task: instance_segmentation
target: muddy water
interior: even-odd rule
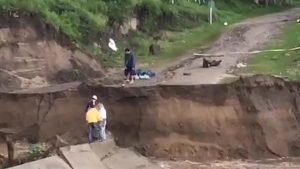
[[[208,163],[200,163],[188,161],[177,161],[169,162],[163,161],[165,162],[159,162],[159,165],[164,169],[179,169],[177,168],[184,169],[299,169],[300,167],[300,159],[298,158],[283,158],[279,159],[272,159],[260,161],[244,161],[240,160],[230,161],[220,161]]]

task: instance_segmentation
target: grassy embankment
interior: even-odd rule
[[[279,11],[285,9],[281,7],[265,8],[258,8],[254,7],[253,9],[247,8],[245,10],[241,9],[241,13],[232,11],[231,12],[219,10],[220,17],[218,21],[212,25],[206,24],[193,29],[185,30],[173,36],[174,41],[168,41],[162,42],[163,53],[161,54],[162,58],[171,59],[177,56],[184,54],[187,50],[195,48],[201,46],[206,45],[215,40],[226,28],[223,24],[226,20],[229,24],[233,24],[237,22],[247,18],[265,14]]]
[[[216,8],[215,13],[214,24],[210,26],[207,22],[207,18],[202,18],[201,24],[193,28],[183,29],[179,31],[174,32],[168,39],[160,42],[162,49],[162,53],[158,56],[150,56],[147,49],[151,42],[147,38],[143,37],[136,37],[140,45],[136,52],[140,63],[147,63],[151,65],[158,65],[156,64],[167,62],[178,57],[182,55],[189,50],[203,46],[207,46],[217,38],[227,28],[222,24],[226,21],[231,25],[244,19],[269,13],[278,12],[289,7],[274,7],[265,8],[265,7],[238,1],[235,1],[233,6],[220,1],[216,3]],[[208,10],[207,6],[196,6],[194,5],[190,8],[197,8],[198,11],[207,17]]]
[[[291,80],[295,80],[300,81],[300,49],[295,51],[276,52],[272,52],[260,53],[255,55],[248,60],[248,66],[239,72],[246,73],[263,74],[267,74],[281,76],[286,77]],[[264,49],[289,49],[294,48],[300,46],[300,23],[291,23],[285,28],[280,36],[275,40],[265,46]]]
[[[155,64],[171,60],[178,56],[184,54],[187,50],[207,44],[217,38],[224,29],[223,22],[225,21],[231,24],[245,18],[277,11],[283,9],[283,7],[271,7],[267,8],[260,6],[241,0],[227,1],[229,0],[217,0],[213,25],[207,24],[208,16],[208,9],[207,5],[200,5],[194,2],[189,2],[182,0],[176,1],[175,5],[170,4],[170,0],[65,0],[0,0],[1,12],[10,11],[17,11],[35,13],[45,22],[51,25],[58,31],[64,34],[69,38],[73,45],[86,51],[107,65],[119,65],[122,63],[123,49],[128,46],[134,48],[139,63],[150,63]],[[103,40],[107,35],[108,30],[123,23],[136,14],[143,19],[138,31],[130,33],[130,37],[122,36],[118,36],[114,37],[120,50],[115,53],[108,50],[106,42]],[[172,35],[158,41],[163,51],[157,56],[150,56],[148,50],[150,44],[154,42],[153,37],[157,36],[161,29],[168,32]],[[96,43],[101,44],[101,48],[94,45]]]

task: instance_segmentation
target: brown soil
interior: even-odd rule
[[[39,91],[31,91],[31,94],[14,93],[10,94],[1,94],[0,125],[12,128],[21,131],[16,137],[20,138],[26,137],[33,141],[52,139],[55,135],[66,133],[75,138],[85,137],[84,105],[92,93],[98,94],[105,104],[109,113],[108,127],[114,134],[119,145],[124,146],[135,146],[142,154],[167,159],[180,159],[198,161],[233,159],[257,159],[292,156],[300,156],[299,134],[300,129],[299,114],[299,91],[299,84],[268,76],[254,76],[256,77],[242,79],[232,84],[216,85],[171,85],[125,88],[82,85],[77,88],[62,90],[64,91],[53,90],[48,93],[43,93]]]
[[[25,14],[14,16],[13,14],[1,13],[0,18],[1,22],[0,27],[0,82],[0,90],[12,90],[26,88],[33,88],[55,84],[79,80],[86,77],[101,77],[103,74],[102,66],[95,60],[89,56],[75,49],[76,50],[71,49],[65,38],[51,27],[43,23],[39,19],[39,18],[31,14]]]
[[[234,64],[240,57],[234,57],[226,56],[225,65],[215,69],[207,69],[206,76],[196,76],[199,72],[199,60],[194,60],[180,68],[173,71],[169,85],[165,85],[125,87],[102,86],[77,82],[63,83],[75,80],[71,77],[74,68],[92,76],[101,76],[102,68],[96,61],[81,52],[67,48],[63,42],[55,38],[55,33],[49,33],[48,28],[32,16],[21,16],[17,18],[3,15],[3,22],[0,26],[0,39],[3,46],[0,50],[0,59],[1,63],[0,70],[0,89],[4,90],[15,89],[23,89],[9,93],[5,92],[0,93],[0,128],[11,128],[19,132],[13,137],[18,140],[24,138],[31,142],[46,141],[63,134],[81,143],[86,131],[84,106],[92,94],[97,94],[104,103],[108,111],[108,128],[113,133],[118,144],[125,147],[134,147],[144,155],[157,157],[161,159],[203,161],[241,159],[260,159],[293,156],[300,157],[300,137],[299,83],[285,81],[281,79],[268,76],[256,76],[248,78],[243,78],[232,84],[201,85],[197,83],[215,83],[215,79]],[[218,51],[222,49],[229,51],[235,51],[239,49],[249,50],[257,47],[271,38],[280,29],[271,29],[271,26],[282,26],[285,19],[290,18],[299,8],[287,12],[263,17],[237,25],[232,32],[226,32],[211,51]],[[192,76],[188,76],[189,80],[184,80],[180,71],[192,70]],[[172,168],[189,168],[176,163]],[[35,88],[48,85],[52,87]]]
[[[208,85],[182,86],[178,85],[120,89],[110,88],[99,91],[103,96],[108,96],[106,103],[110,108],[110,118],[117,123],[112,124],[111,128],[119,138],[119,143],[125,145],[132,145],[136,143],[140,144],[139,149],[143,154],[158,157],[172,159],[188,159],[196,161],[219,159],[252,158],[256,159],[263,158],[289,156],[298,156],[299,136],[298,105],[297,84],[270,77],[262,77],[258,76],[250,79],[243,79],[233,84],[227,85]]]

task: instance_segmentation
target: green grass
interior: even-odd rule
[[[19,11],[23,13],[25,12],[37,14],[44,22],[49,24],[53,26],[58,31],[67,35],[72,42],[76,43],[81,42],[88,41],[92,35],[98,35],[99,31],[104,29],[107,21],[107,17],[102,13],[98,11],[93,11],[84,0],[0,0],[0,8],[1,12],[10,11]],[[97,5],[101,6],[101,4],[96,4],[96,0],[94,4],[96,7]]]
[[[278,52],[270,52],[257,54],[252,57],[248,60],[248,67],[239,72],[245,72],[259,74],[268,74],[273,75],[284,76],[292,80],[300,81],[300,50],[296,51]],[[290,23],[284,30],[281,36],[270,44],[266,45],[264,49],[288,49],[300,46],[300,23]]]
[[[147,53],[137,52],[138,62],[148,66],[156,66],[162,63],[168,62],[177,58],[185,54],[188,50],[198,48],[202,46],[205,46],[216,40],[219,36],[226,28],[223,24],[226,20],[229,24],[233,24],[247,18],[265,14],[276,12],[286,9],[286,7],[277,7],[267,8],[261,7],[257,8],[252,6],[253,7],[248,7],[244,9],[238,9],[244,11],[239,13],[233,10],[234,11],[221,10],[217,11],[221,17],[216,18],[217,20],[212,26],[207,23],[192,29],[187,29],[180,32],[176,32],[171,38],[165,41],[160,42],[162,50],[161,54],[157,56],[151,56]],[[152,43],[148,41],[144,42],[141,39],[142,44],[150,45],[148,44]],[[149,48],[143,48],[142,51],[147,50]],[[141,51],[138,47],[137,51]]]
[[[157,55],[158,56],[153,56],[148,52],[151,41],[146,39],[148,37],[140,37],[138,36],[132,39],[139,45],[136,54],[140,63],[150,63],[155,64],[159,62],[169,61],[185,53],[189,49],[198,47],[203,45],[207,45],[207,43],[212,41],[216,39],[220,34],[223,27],[220,23],[212,26],[206,25],[192,29],[185,30],[180,32],[170,32],[173,34],[166,40],[160,41],[159,43],[161,47],[161,54]]]
[[[36,14],[46,23],[50,24],[59,32],[67,36],[74,46],[79,48],[92,55],[99,60],[105,65],[116,66],[120,66],[123,61],[123,49],[129,47],[134,49],[139,64],[149,63],[156,64],[172,60],[189,50],[206,44],[213,41],[221,34],[224,29],[223,22],[225,21],[232,24],[245,18],[281,10],[284,7],[272,7],[266,8],[244,0],[216,0],[216,6],[213,25],[208,25],[208,7],[205,5],[199,5],[193,1],[177,0],[176,4],[172,5],[169,0],[0,0],[0,12],[16,11],[32,13]],[[128,37],[115,33],[109,36],[116,40],[117,46],[121,50],[115,53],[110,52],[105,45],[109,30],[114,29],[114,32],[118,32],[118,27],[129,18],[138,14],[141,19],[140,22],[139,30],[129,35]],[[149,56],[149,45],[154,42],[153,37],[157,36],[157,32],[162,30],[173,32],[171,36],[165,40],[160,40],[162,51],[160,55],[156,56]],[[93,43],[100,43],[102,48],[97,48]]]

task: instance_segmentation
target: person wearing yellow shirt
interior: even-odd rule
[[[88,126],[88,139],[89,143],[92,143],[93,141],[93,133],[99,133],[100,131],[99,127],[99,123],[101,120],[101,118],[98,113],[101,107],[100,103],[98,100],[95,105],[87,111],[86,115],[86,119]]]

